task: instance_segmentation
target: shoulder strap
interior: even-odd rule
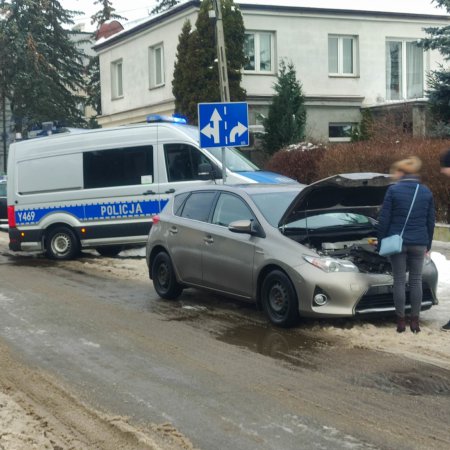
[[[417,194],[419,188],[419,184],[417,184],[413,199],[404,225],[401,233],[400,236],[403,236],[404,231],[406,227],[406,225],[410,216],[410,214],[412,210]]]

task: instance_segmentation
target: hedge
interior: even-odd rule
[[[280,173],[307,184],[337,173],[368,172],[389,173],[390,166],[396,161],[412,155],[419,157],[423,163],[421,174],[422,180],[432,191],[434,196],[438,221],[448,223],[450,218],[449,193],[450,179],[440,173],[440,166],[439,162],[441,153],[450,147],[450,140],[446,140],[415,138],[404,138],[400,140],[374,140],[349,143],[334,144],[327,148],[316,146],[309,150],[305,149],[305,145],[291,146],[287,149],[278,152],[266,163],[266,169]]]

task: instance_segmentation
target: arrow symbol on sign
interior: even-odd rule
[[[214,139],[214,143],[217,144],[220,142],[220,131],[219,127],[220,125],[220,121],[222,121],[222,119],[217,109],[214,109],[213,115],[212,113],[209,123],[200,132],[209,138],[213,137]],[[212,122],[213,126],[210,126]]]
[[[232,143],[236,142],[236,136],[240,136],[239,137],[247,131],[247,127],[241,123],[239,121],[238,124],[233,128],[232,129],[230,133],[230,143]]]

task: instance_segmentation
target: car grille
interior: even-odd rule
[[[356,306],[355,311],[356,314],[374,313],[379,312],[394,311],[395,309],[392,290],[392,286],[383,286],[372,286],[361,299]],[[424,309],[428,308],[434,303],[434,299],[432,291],[426,283],[423,283],[423,289],[422,308]],[[405,307],[407,310],[411,307],[408,288],[407,287]]]

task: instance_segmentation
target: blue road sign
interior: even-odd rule
[[[245,102],[232,102],[230,103],[202,103],[198,104],[198,115],[200,142],[200,148],[234,146],[249,146],[248,113],[248,104]]]

